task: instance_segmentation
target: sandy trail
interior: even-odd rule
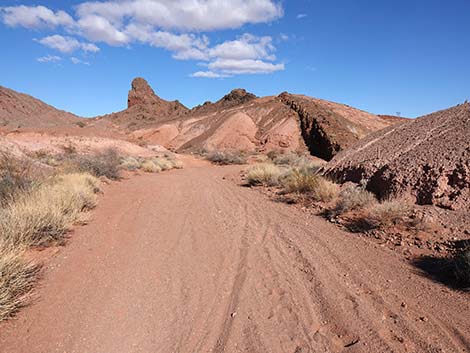
[[[90,225],[77,229],[71,242],[49,263],[45,277],[38,291],[41,299],[20,313],[18,318],[0,326],[0,351],[32,353],[223,352],[374,352],[470,352],[469,296],[454,292],[424,278],[392,252],[364,239],[341,231],[321,219],[305,215],[286,205],[269,201],[258,192],[242,187],[223,177],[239,172],[240,167],[215,167],[204,165],[191,165],[186,169],[159,174],[134,177],[108,186]]]

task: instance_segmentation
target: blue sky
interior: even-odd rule
[[[392,114],[399,112],[404,116],[415,117],[461,103],[470,96],[470,0],[393,0],[333,0],[329,1],[303,0],[279,1],[269,0],[114,0],[89,2],[84,0],[65,1],[51,0],[2,0],[0,14],[0,85],[30,94],[55,106],[82,116],[94,116],[124,109],[131,80],[138,75],[146,78],[160,97],[171,100],[178,99],[190,108],[207,100],[215,101],[234,88],[242,87],[260,96],[277,94],[286,91],[337,101],[375,113]]]

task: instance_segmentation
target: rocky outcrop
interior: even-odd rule
[[[210,102],[206,102],[203,104],[198,106],[191,110],[191,114],[199,115],[214,112],[219,112],[225,109],[229,109],[235,107],[243,105],[251,101],[256,100],[257,96],[243,89],[238,88],[233,90],[215,103]]]
[[[248,92],[244,89],[235,89],[230,92],[229,94],[225,95],[222,99],[218,101],[219,104],[225,107],[234,106],[244,104],[257,98],[257,96],[253,94]]]
[[[122,111],[98,117],[94,119],[101,122],[109,122],[116,126],[132,131],[142,128],[148,125],[160,122],[187,114],[189,110],[177,100],[173,101],[168,101],[157,96],[146,80],[142,78],[135,78],[131,84],[131,89],[128,94],[128,108]]]
[[[148,111],[157,116],[171,116],[180,115],[185,113],[189,110],[177,100],[171,102],[164,100],[157,96],[145,79],[141,78],[137,78],[132,81],[131,88],[128,95],[128,109],[137,106],[143,106],[148,108]]]
[[[325,173],[342,182],[350,181],[364,184],[370,190],[382,198],[407,193],[414,196],[418,204],[432,204],[449,209],[458,209],[470,207],[470,104],[466,103],[461,105],[416,119],[403,122],[367,137],[347,150],[337,155],[329,164]]]
[[[285,92],[277,96],[280,100],[298,114],[302,136],[311,154],[318,157],[326,160],[330,160],[339,152],[347,148],[365,136],[374,131],[382,129],[394,123],[393,121],[384,119],[372,114],[344,105],[304,96],[290,94]]]

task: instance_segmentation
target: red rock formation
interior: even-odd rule
[[[470,207],[470,104],[466,103],[461,105],[416,119],[402,122],[377,133],[372,134],[338,155],[329,164],[325,173],[343,182],[349,181],[366,183],[368,189],[382,197],[407,193],[414,195],[418,204],[433,204],[444,208],[455,209]]]

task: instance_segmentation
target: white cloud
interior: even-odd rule
[[[116,26],[120,26],[126,21],[150,25],[165,29],[173,29],[191,31],[209,31],[223,29],[237,28],[249,23],[266,23],[281,17],[283,13],[281,5],[272,0],[113,0],[109,1],[101,1],[85,2],[77,6],[77,13],[79,17],[86,17],[92,15],[96,15],[107,19]]]
[[[28,6],[20,5],[22,6],[0,7],[0,14],[3,22],[7,25],[13,27],[20,26],[28,28],[54,27],[61,26],[70,26],[75,22],[70,15],[63,11],[59,11],[55,12],[43,6]]]
[[[274,72],[284,69],[284,64],[276,63],[275,49],[271,36],[258,37],[251,34],[244,34],[234,40],[230,40],[211,46],[208,37],[202,33],[218,30],[239,28],[246,24],[267,23],[275,20],[284,15],[280,0],[108,0],[106,1],[86,1],[78,4],[75,8],[74,19],[64,11],[54,11],[43,6],[17,6],[0,8],[0,17],[7,26],[21,26],[29,28],[52,27],[61,27],[68,35],[55,34],[38,40],[41,44],[64,53],[72,53],[78,50],[89,52],[96,52],[100,50],[95,43],[103,42],[111,46],[127,46],[138,43],[168,50],[176,60],[197,60],[209,69],[194,73],[192,77],[225,77],[237,74]],[[86,38],[90,43],[80,41],[78,37]]]
[[[56,62],[62,61],[62,58],[58,56],[47,55],[47,56],[40,57],[36,59],[37,61],[41,63]]]
[[[206,51],[209,41],[206,36],[197,36],[193,34],[175,34],[164,31],[155,31],[151,26],[131,24],[126,29],[126,34],[131,38],[140,42],[156,47],[168,50],[174,53],[173,57],[180,60],[206,60],[208,57]]]
[[[282,64],[275,64],[267,62],[260,60],[249,60],[251,59],[244,60],[222,59],[218,59],[213,62],[208,64],[209,71],[221,72],[227,74],[249,74],[270,73],[284,70],[286,65]]]
[[[124,33],[109,22],[106,18],[94,15],[90,15],[79,19],[77,23],[78,33],[79,33],[89,40],[95,42],[104,42],[112,46],[118,46],[126,44],[129,42],[129,37]]]
[[[263,37],[257,37],[250,34],[243,34],[239,39],[232,41],[227,41],[217,46],[210,50],[210,56],[225,59],[260,59],[275,60],[275,56],[271,53],[275,50],[272,44],[272,38],[267,36]]]
[[[88,62],[83,61],[75,57],[71,57],[70,59],[72,63],[76,65],[81,64],[86,65],[90,65],[90,63]]]
[[[298,19],[302,19],[308,17],[308,15],[306,14],[301,13],[303,14],[299,14],[295,17]]]
[[[190,75],[191,77],[200,78],[223,78],[230,77],[230,75],[222,74],[210,71],[199,71]]]
[[[63,53],[71,53],[78,49],[80,49],[86,52],[97,52],[100,50],[95,44],[89,43],[84,43],[80,42],[76,39],[71,37],[58,35],[54,35],[46,37],[39,40],[38,42],[50,48],[55,49]]]

